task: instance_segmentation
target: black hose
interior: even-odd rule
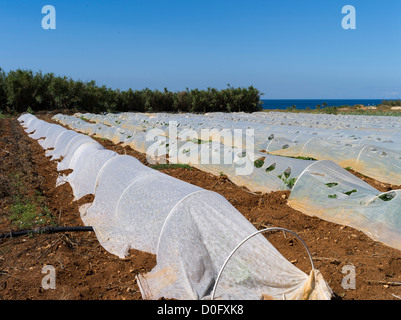
[[[0,239],[17,237],[26,235],[31,234],[47,234],[65,232],[87,232],[94,231],[92,227],[83,226],[73,227],[51,227],[47,226],[47,227],[36,228],[31,230],[13,231],[7,232],[9,233],[0,234]]]

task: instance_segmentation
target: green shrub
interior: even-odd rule
[[[73,109],[80,112],[89,112],[93,113],[110,112],[189,112],[197,113],[214,112],[253,112],[262,110],[261,93],[252,86],[245,88],[236,88],[229,86],[221,91],[211,87],[204,90],[195,89],[175,92],[169,91],[166,87],[163,91],[149,89],[120,91],[97,85],[95,81],[82,82],[55,75],[51,73],[46,74],[20,69],[6,73],[0,69],[0,107],[6,111],[6,107],[19,113],[25,112],[28,106],[31,113],[41,110]]]

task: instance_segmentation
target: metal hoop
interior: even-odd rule
[[[252,234],[239,243],[236,247],[230,254],[224,263],[217,277],[211,296],[211,300],[214,300],[215,292],[221,276],[228,262],[234,253],[247,241],[257,235],[264,232],[269,231],[283,231],[288,232],[292,234],[298,239],[299,239],[306,249],[307,252],[311,263],[312,269],[313,270],[315,269],[314,266],[312,257],[310,252],[307,246],[303,240],[294,232],[293,231],[282,228],[277,227],[273,227],[271,228],[267,228],[256,232]]]

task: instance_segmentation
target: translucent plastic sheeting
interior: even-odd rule
[[[95,181],[98,173],[104,163],[110,158],[116,155],[114,151],[105,150],[103,146],[86,136],[77,134],[73,131],[68,130],[58,125],[52,124],[41,120],[33,122],[31,120],[27,126],[29,131],[35,128],[37,132],[44,132],[45,139],[38,141],[44,149],[48,149],[55,148],[48,153],[54,152],[57,158],[62,157],[63,159],[58,164],[58,170],[73,169],[72,173],[68,175],[60,175],[57,180],[57,185],[67,182],[71,185],[76,201],[87,194],[94,194]],[[34,116],[30,116],[24,115],[19,118],[20,122],[25,119],[25,123]],[[38,134],[40,137],[42,134]]]
[[[56,125],[50,125],[48,126],[38,125],[34,133],[29,135],[32,138],[38,140],[36,139],[40,139],[39,142],[39,144],[43,143],[45,139],[45,138],[49,136],[48,132],[54,127],[58,126]],[[40,122],[39,123],[40,125]]]
[[[251,118],[258,118],[258,121],[268,123],[275,123],[284,126],[298,126],[308,128],[340,129],[348,130],[346,129],[359,130],[363,129],[374,130],[379,130],[386,131],[401,127],[399,117],[377,116],[365,116],[343,115],[308,114],[299,113],[263,112],[257,112],[250,115]]]
[[[73,138],[79,136],[79,133],[76,132],[72,130],[67,130],[65,131],[60,133],[56,139],[53,146],[51,150],[47,150],[46,152],[46,156],[50,156],[52,160],[56,160],[60,159],[66,155],[67,153],[67,148],[69,144]]]
[[[207,114],[203,116],[204,122],[219,119],[229,119],[234,126],[243,128],[247,126],[254,128],[258,131],[263,129],[270,133],[289,134],[299,134],[304,133],[315,134],[324,137],[329,133],[333,134],[342,132],[357,136],[363,134],[369,133],[370,134],[375,133],[379,135],[393,135],[400,131],[401,125],[400,117],[352,116],[317,115],[282,113],[273,112],[265,113],[264,112],[250,114],[246,116],[239,114]],[[242,116],[244,121],[238,121]],[[185,120],[183,120],[181,125],[185,125]]]
[[[206,144],[201,146],[200,156],[197,163],[190,164],[201,170],[218,176],[222,174],[226,175],[231,181],[237,185],[246,187],[252,192],[257,192],[268,193],[273,191],[286,190],[290,190],[297,179],[298,175],[314,161],[285,158],[262,153],[251,153],[245,150],[219,148],[216,144]],[[202,162],[203,153],[210,156],[207,162]],[[213,157],[219,159],[213,163]]]
[[[256,230],[245,218],[220,195],[189,184],[145,167],[137,160],[129,156],[118,156],[111,159],[102,169],[98,176],[95,200],[93,204],[81,207],[82,218],[85,224],[94,226],[96,234],[103,247],[122,258],[128,255],[130,248],[157,254],[157,266],[149,273],[138,277],[142,295],[146,299],[172,298],[179,299],[204,299],[208,298],[219,269],[230,252],[242,239]],[[310,277],[291,264],[263,237],[259,237],[258,245],[248,249],[245,256],[239,254],[230,267],[236,270],[240,269],[244,272],[231,273],[229,270],[217,294],[219,299],[260,299],[262,294],[267,294],[276,299],[289,298],[298,298],[302,295],[292,295],[301,288],[308,285]],[[331,291],[320,275],[314,280],[313,299],[330,299]]]
[[[70,163],[75,153],[81,146],[86,144],[89,145],[91,144],[97,146],[101,145],[89,137],[84,135],[78,134],[80,135],[75,136],[72,138],[70,140],[66,145],[62,160],[58,163],[57,168],[60,171],[70,169]]]
[[[224,261],[238,243],[255,231],[253,226],[241,215],[236,213],[230,204],[220,195],[207,191],[203,191],[186,198],[173,208],[166,220],[161,231],[157,253],[158,264],[149,274],[138,276],[138,283],[145,299],[156,299],[160,297],[173,298],[167,287],[174,287],[175,297],[179,299],[208,299],[216,277]],[[308,283],[314,274],[309,276],[302,272],[287,260],[262,236],[258,236],[245,245],[242,250],[234,255],[233,259],[229,263],[217,288],[216,299],[260,299],[263,294],[269,295],[273,299],[300,299],[304,297],[300,292],[305,291],[311,291],[310,299],[330,299],[330,290],[324,282],[320,274],[316,273],[314,289]],[[165,282],[160,283],[160,274],[164,276]],[[203,238],[202,242],[196,241]],[[197,285],[193,286],[194,281]]]
[[[99,240],[103,247],[122,258],[127,256],[130,248],[134,248],[145,251],[155,253],[155,234],[149,234],[145,230],[148,224],[156,223],[152,219],[151,215],[159,213],[162,208],[155,207],[156,203],[143,197],[146,193],[150,195],[154,192],[158,193],[159,186],[163,186],[162,184],[152,189],[145,189],[138,183],[149,176],[157,177],[157,179],[161,179],[162,175],[157,171],[144,166],[136,159],[130,156],[117,156],[106,163],[101,170],[97,178],[96,187],[96,196],[93,204],[81,211],[81,217],[85,224],[89,225],[96,226],[96,233]],[[162,203],[170,198],[172,195],[166,193],[157,200]],[[129,233],[134,237],[143,231],[143,233],[138,243],[135,239],[129,239]],[[141,197],[136,196],[134,197],[129,195],[134,191],[141,193]],[[118,213],[120,205],[124,207],[129,206],[120,214]],[[138,219],[144,213],[143,219],[148,219],[147,223]],[[125,211],[134,211],[131,215]],[[133,188],[130,193],[129,186]],[[151,216],[146,217],[147,213]],[[173,193],[175,190],[169,190]]]
[[[165,136],[154,136],[149,133],[141,131],[135,131],[119,127],[110,127],[100,123],[89,123],[78,118],[70,116],[63,116],[59,115],[54,117],[54,119],[65,125],[69,126],[70,128],[82,133],[89,134],[99,138],[110,140],[115,143],[122,143],[122,146],[129,146],[135,150],[145,154],[149,147],[153,145],[157,140],[165,141]]]
[[[343,145],[329,142],[316,138],[310,140],[303,144],[275,151],[270,153],[277,155],[298,157],[296,156],[306,157],[310,157],[321,160],[331,160],[344,168],[349,167],[363,174],[379,181],[396,185],[401,185],[401,155],[391,150],[388,150],[374,145],[348,144]]]
[[[170,163],[188,164],[201,170],[218,176],[224,174],[235,184],[246,187],[252,192],[268,192],[280,190],[290,190],[299,175],[312,161],[273,156],[265,153],[253,153],[253,146],[249,149],[241,149],[231,146],[237,137],[232,132],[227,142],[221,135],[211,136],[210,142],[196,139],[201,134],[192,136],[194,132],[182,130],[177,136],[178,140],[170,139],[162,134],[162,128],[154,134],[150,132],[138,132],[123,142],[122,146],[129,146],[140,153],[147,153],[149,159],[156,161],[168,158]],[[65,118],[77,131],[83,132],[82,126],[96,126],[96,124],[85,124]],[[274,139],[269,141],[270,145],[278,145],[281,149],[283,142],[279,145]],[[238,146],[247,146],[248,141],[237,141]],[[109,131],[117,131],[119,127],[108,127]],[[104,138],[107,137],[99,132],[98,136]],[[239,136],[240,140],[247,139],[243,136]]]
[[[284,132],[288,127],[295,128],[302,128],[310,130],[314,128],[322,129],[349,130],[358,131],[363,130],[387,132],[401,128],[401,122],[398,117],[362,116],[329,115],[319,114],[286,113],[276,112],[257,112],[252,114],[238,113],[209,113],[200,115],[187,113],[178,115],[166,113],[149,114],[141,113],[129,113],[98,115],[88,114],[78,114],[92,121],[102,121],[105,119],[117,121],[124,120],[128,122],[134,121],[148,123],[154,123],[167,122],[172,119],[180,121],[184,125],[188,125],[195,126],[206,122],[211,123],[221,123],[225,127],[229,124],[233,124],[238,127],[261,125],[267,127],[276,126],[276,128],[282,127]]]
[[[22,124],[23,122],[23,127],[26,129],[30,124],[33,121],[40,120],[33,115],[28,113],[26,114],[21,115],[18,119]]]
[[[359,198],[364,199],[371,196],[378,197],[381,211],[386,212],[388,216],[396,215],[396,207],[392,204],[397,203],[398,191],[394,191],[397,196],[389,200],[387,195],[382,196],[380,192],[346,171],[341,167],[351,167],[360,172],[369,173],[369,176],[378,180],[396,184],[400,183],[399,174],[401,167],[400,160],[394,152],[376,146],[347,143],[343,144],[334,142],[340,135],[348,141],[373,138],[365,132],[358,135],[352,134],[352,130],[344,131],[340,134],[336,134],[332,131],[326,135],[326,140],[316,137],[313,131],[306,130],[302,134],[298,128],[292,133],[299,135],[294,138],[306,142],[302,144],[297,142],[286,145],[288,140],[284,138],[276,138],[273,134],[268,136],[267,152],[270,148],[280,150],[275,153],[296,157],[307,157],[319,159],[330,159],[330,161],[312,161],[288,158],[262,153],[253,153],[246,150],[223,148],[222,144],[213,142],[197,144],[190,141],[177,143],[179,163],[184,161],[201,170],[217,175],[226,174],[231,181],[238,185],[247,187],[251,192],[267,192],[281,190],[292,190],[291,197],[294,203],[298,203],[297,209],[306,214],[313,212],[308,209],[308,204],[311,200],[323,219],[332,221],[333,212],[345,212],[352,218],[348,219],[336,213],[341,219],[335,220],[336,223],[353,226],[369,235],[375,235],[381,224],[372,221],[366,226],[359,226],[354,220],[361,214],[370,214],[371,210],[378,209],[371,204],[368,208],[359,202]],[[304,181],[310,168],[317,168],[322,165],[321,174],[337,181],[328,181],[326,188],[319,187],[320,192],[334,192],[338,188],[342,188],[343,192],[330,194],[325,194],[321,198],[314,190],[318,184],[311,180],[299,182],[300,176]],[[303,193],[310,196],[301,202],[297,202],[301,184]],[[237,170],[245,167],[253,168],[252,172],[242,175]],[[380,141],[390,141],[392,135],[380,134]],[[199,157],[191,158],[191,153],[194,149]],[[204,154],[210,157],[209,161],[201,161]],[[172,153],[170,148],[169,153],[170,159],[174,160]],[[383,242],[389,243],[390,238],[383,238]],[[182,154],[183,150],[188,152],[187,158]],[[294,194],[293,186],[299,186]],[[210,160],[216,156],[216,163]],[[395,220],[389,219],[389,225]],[[329,139],[335,136],[333,140]]]
[[[225,259],[240,241],[256,231],[253,225],[249,222],[225,199],[216,193],[205,190],[146,167],[133,157],[116,155],[111,152],[106,155],[102,149],[97,150],[96,145],[83,141],[79,148],[74,147],[80,139],[75,136],[70,136],[70,142],[62,140],[67,146],[64,151],[65,158],[71,158],[69,166],[74,167],[75,175],[84,175],[80,180],[75,180],[74,175],[69,175],[67,180],[94,185],[95,201],[80,207],[83,222],[93,227],[100,242],[108,251],[122,258],[129,254],[130,248],[155,253],[157,257],[157,266],[150,273],[137,277],[144,299],[172,298],[179,299],[208,299],[215,279]],[[313,269],[309,276],[285,259],[264,237],[260,236],[250,248],[232,259],[217,291],[217,299],[260,299],[263,293],[275,299],[331,299],[332,292],[317,269]],[[85,168],[90,168],[91,164],[97,165],[87,180]]]
[[[57,139],[62,133],[67,131],[68,130],[63,127],[58,125],[54,125],[48,128],[50,129],[46,132],[46,138],[43,140],[38,141],[42,148],[46,150],[54,147],[55,143]]]
[[[383,193],[377,190],[340,167],[331,161],[319,161],[310,165],[298,178],[291,192],[288,203],[291,207],[308,215],[315,216],[328,221],[352,227],[363,232],[372,239],[397,249],[401,249],[401,218],[399,210],[401,206],[401,190],[397,190]]]
[[[80,118],[64,116],[55,116],[54,119],[65,125],[69,126],[70,128],[78,131],[82,133],[100,138],[109,140],[116,144],[123,142],[125,142],[130,139],[139,132],[133,131],[126,128],[118,127],[111,127],[103,123],[90,123],[85,121]],[[143,133],[142,131],[139,133]]]
[[[251,128],[255,130],[255,146],[260,150],[266,150],[267,138],[285,139],[289,142],[297,142],[301,144],[314,137],[324,139],[336,139],[338,143],[359,143],[368,144],[390,149],[396,151],[401,149],[401,140],[400,136],[401,122],[397,117],[353,116],[313,115],[303,114],[277,113],[271,112],[269,113],[256,113],[247,115],[239,113],[229,114],[215,113],[202,115],[186,114],[142,114],[132,113],[97,115],[91,116],[85,113],[85,117],[94,118],[99,122],[104,122],[116,126],[136,126],[146,130],[157,127],[168,131],[169,121],[174,121],[181,128],[194,130],[198,132],[203,128],[226,129],[230,130]],[[270,150],[275,151],[274,145],[270,143]],[[212,137],[213,141],[218,142]]]
[[[75,150],[72,150],[72,156],[66,155],[68,156],[59,163],[59,166],[63,164],[65,166],[61,166],[61,170],[71,169],[74,171],[67,175],[60,175],[57,180],[57,186],[67,182],[71,185],[75,199],[76,201],[86,195],[95,193],[95,181],[99,172],[102,167],[108,160],[116,155],[116,153],[109,150],[105,150],[103,146],[96,142],[94,141],[84,143]],[[68,164],[62,162],[67,159],[71,159]]]
[[[91,153],[79,158],[73,172],[66,176],[64,182],[69,183],[72,188],[74,196],[74,200],[78,200],[87,195],[91,194],[95,194],[95,189],[96,181],[98,174],[101,169],[109,160],[117,155],[114,151],[108,150],[98,149],[100,150],[92,150]]]
[[[32,128],[29,130],[34,130],[34,132],[28,135],[32,138],[35,139],[40,139],[45,137],[45,132],[48,128],[47,126],[43,126],[42,120],[38,120],[37,122],[36,120],[30,128]]]
[[[382,182],[400,185],[401,179],[401,138],[399,121],[388,122],[393,125],[389,129],[384,126],[388,119],[381,119],[384,124],[372,123],[372,117],[357,118],[366,121],[365,126],[359,124],[351,125],[355,119],[346,117],[335,118],[322,115],[310,117],[311,116],[300,115],[296,118],[290,114],[284,116],[275,114],[281,124],[276,123],[270,126],[265,126],[256,120],[249,121],[252,116],[248,117],[248,121],[234,121],[237,116],[241,119],[242,115],[231,115],[214,114],[201,116],[188,114],[180,115],[156,114],[152,115],[124,114],[98,116],[98,121],[105,121],[109,123],[141,123],[146,124],[146,130],[157,128],[167,136],[169,131],[168,121],[175,121],[176,130],[180,126],[181,134],[192,131],[197,138],[201,137],[200,129],[205,126],[215,130],[210,136],[210,141],[221,143],[225,145],[234,146],[233,139],[223,139],[222,131],[227,130],[233,135],[235,128],[247,129],[253,126],[256,130],[253,136],[254,140],[254,150],[289,157],[304,157],[322,160],[331,160],[343,167],[350,167],[363,174]],[[147,133],[143,132],[130,140],[128,145],[141,152],[145,152],[151,143],[145,142]],[[323,123],[339,122],[338,118],[345,121],[340,129],[321,127]],[[248,149],[244,133],[240,138],[241,145]],[[303,117],[309,126],[302,126]],[[267,115],[257,114],[263,119]],[[221,121],[215,120],[222,117]],[[350,129],[355,126],[356,130]],[[366,129],[371,127],[371,131]]]
[[[133,149],[139,152],[143,153],[147,153],[147,152],[152,145],[155,145],[155,142],[160,141],[160,143],[165,143],[166,140],[164,136],[156,135],[152,135],[145,132],[138,132],[130,138],[129,138],[122,143],[122,146],[129,146]],[[159,146],[162,144],[158,144],[155,146]]]
[[[29,117],[26,122],[26,125],[24,126],[25,130],[28,134],[33,134],[36,130],[38,127],[43,121],[35,117],[34,118],[30,117]],[[38,139],[40,138],[39,136]]]

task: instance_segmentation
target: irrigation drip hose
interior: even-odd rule
[[[80,226],[76,227],[44,227],[32,229],[31,230],[13,231],[7,232],[9,233],[0,234],[0,239],[11,238],[22,236],[30,234],[48,234],[64,232],[89,232],[94,231],[92,227],[83,226]]]

